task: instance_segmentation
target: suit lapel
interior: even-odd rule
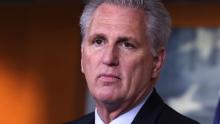
[[[154,90],[146,102],[136,116],[132,123],[133,124],[155,124],[158,116],[161,110],[162,100],[158,94],[156,93],[155,88]]]
[[[92,113],[88,116],[87,117],[85,120],[86,121],[81,124],[95,124],[95,116],[94,112]]]

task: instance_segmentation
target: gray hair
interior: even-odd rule
[[[146,30],[147,28],[146,35],[150,39],[152,46],[154,50],[154,54],[156,50],[162,46],[165,46],[168,40],[171,30],[171,19],[166,9],[160,0],[89,0],[88,4],[86,5],[81,17],[80,20],[81,34],[83,39],[85,37],[90,24],[92,15],[99,6],[104,3],[112,4],[127,7],[135,8],[143,10],[145,14],[146,15],[144,16],[149,18],[145,21],[146,23]]]

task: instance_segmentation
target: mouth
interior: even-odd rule
[[[120,80],[121,80],[120,76],[112,74],[101,74],[98,76],[98,80],[99,80],[103,82],[107,82],[111,83],[112,82],[116,82]]]

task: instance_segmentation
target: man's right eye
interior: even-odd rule
[[[97,46],[103,45],[104,43],[104,39],[100,38],[96,38],[95,40],[94,38],[93,44]]]

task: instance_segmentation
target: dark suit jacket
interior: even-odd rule
[[[138,113],[132,123],[133,124],[198,124],[198,122],[192,120],[178,113],[164,103],[161,98],[156,92],[155,90],[154,90],[151,95]],[[95,122],[95,116],[94,112],[85,116],[78,120],[67,123],[65,124],[94,124]]]
[[[218,104],[216,108],[215,116],[214,119],[213,124],[219,124],[220,122],[220,100],[219,98]]]

